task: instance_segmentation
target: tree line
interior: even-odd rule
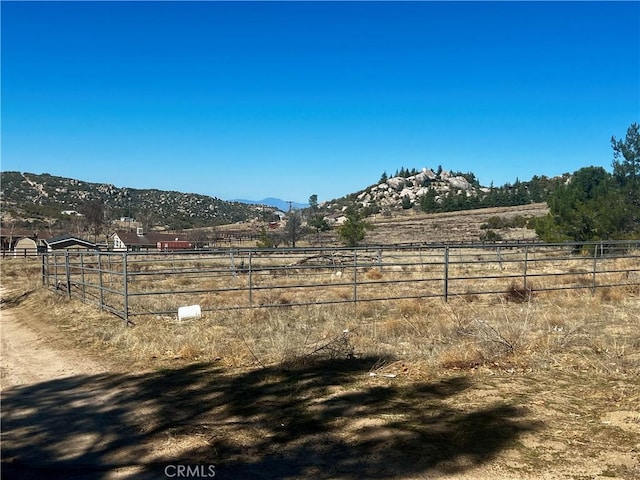
[[[545,202],[566,179],[566,177],[549,178],[545,176],[534,176],[529,182],[522,182],[517,179],[513,184],[508,183],[500,187],[490,186],[486,192],[481,192],[470,196],[450,192],[440,197],[434,189],[430,189],[419,199],[419,206],[422,211],[429,213],[447,212],[485,208],[514,206]]]
[[[613,151],[612,173],[607,172],[604,168],[592,166],[583,168],[575,172],[568,181],[557,188],[547,201],[550,213],[536,222],[536,232],[541,239],[550,242],[572,241],[625,240],[640,238],[640,126],[635,122],[628,128],[624,139],[610,138]]]

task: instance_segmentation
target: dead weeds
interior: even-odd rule
[[[206,408],[207,413],[173,431],[177,437],[192,438],[196,427],[223,417],[239,420],[219,427],[207,446],[188,453],[193,457],[227,464],[230,472],[243,472],[248,458],[254,467],[274,455],[296,455],[307,452],[321,463],[334,454],[338,465],[348,465],[347,453],[368,459],[348,467],[365,473],[375,467],[392,476],[390,469],[370,459],[385,458],[385,465],[415,464],[417,458],[426,458],[415,471],[402,470],[406,477],[430,471],[457,472],[476,469],[486,462],[498,461],[501,471],[524,477],[549,469],[568,479],[580,472],[629,479],[639,477],[640,425],[640,299],[622,286],[591,295],[590,290],[550,292],[513,288],[513,296],[452,298],[447,304],[439,299],[375,302],[353,305],[314,306],[207,313],[200,319],[182,323],[170,318],[140,318],[133,327],[100,310],[53,294],[40,287],[37,264],[2,262],[3,286],[8,289],[2,308],[22,308],[40,322],[54,326],[66,340],[133,372],[151,371],[166,372],[168,383],[182,373],[192,387],[203,378],[189,382],[191,368],[224,370],[219,393],[226,401]],[[185,419],[198,403],[192,398],[182,398],[179,388],[171,394],[175,406],[184,400]],[[481,437],[495,439],[485,451],[476,440]],[[201,402],[209,402],[204,394],[195,396]],[[241,449],[251,445],[251,454]]]

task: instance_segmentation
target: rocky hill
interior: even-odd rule
[[[257,205],[250,205],[239,202],[230,202],[205,195],[148,189],[120,188],[110,184],[90,183],[79,180],[43,174],[12,172],[1,172],[0,204],[4,221],[11,219],[27,227],[38,228],[85,212],[97,206],[107,220],[113,220],[124,217],[143,221],[147,226],[159,225],[174,229],[189,228],[204,225],[225,224],[248,220],[268,214],[274,208]]]
[[[432,169],[423,168],[421,172],[413,175],[392,177],[377,185],[374,185],[357,195],[357,201],[361,206],[366,207],[377,204],[383,207],[398,207],[408,203],[414,204],[431,191],[435,193],[436,202],[451,193],[468,196],[477,195],[479,190],[487,193],[489,189],[482,189],[477,185],[472,185],[464,176],[453,174],[447,171],[443,171],[438,174],[434,173]]]
[[[457,173],[438,168],[437,171],[427,168],[409,171],[403,168],[400,172],[389,178],[384,173],[379,182],[360,191],[320,205],[323,211],[336,214],[351,206],[357,207],[366,215],[378,213],[388,213],[402,209],[413,209],[430,213],[466,210],[478,208],[513,206],[544,202],[558,185],[564,184],[569,175],[552,178],[534,176],[531,180],[524,182],[517,180],[512,184],[506,184],[499,187],[482,187],[473,173]]]

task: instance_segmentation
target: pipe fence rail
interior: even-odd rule
[[[261,249],[251,248],[232,248],[198,251],[152,252],[50,252],[42,256],[42,282],[46,287],[69,298],[76,298],[119,316],[127,323],[132,317],[144,315],[174,316],[181,306],[198,304],[202,312],[224,310],[367,302],[438,297],[446,301],[453,297],[520,293],[525,297],[533,292],[570,289],[591,289],[640,285],[640,242],[611,242],[549,244],[537,243],[463,244],[371,246],[351,248],[330,247]]]

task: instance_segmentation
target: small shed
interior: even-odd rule
[[[37,242],[39,237],[38,232],[34,230],[22,229],[17,229],[10,227],[8,228],[0,226],[0,241],[3,254],[11,254],[15,249],[16,243],[23,238],[30,238]]]
[[[33,256],[37,255],[38,251],[38,246],[37,241],[32,238],[28,237],[22,237],[16,241],[13,250],[13,254],[16,256]]]
[[[70,235],[61,235],[59,236],[44,240],[47,250],[47,251],[60,250],[87,251],[94,251],[99,249],[95,243]]]

